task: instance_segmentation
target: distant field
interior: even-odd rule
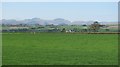
[[[84,29],[88,28],[89,30],[89,26],[85,27],[81,25],[66,25],[62,26],[52,26],[52,29],[51,27],[51,26],[39,26],[37,27],[36,25],[35,27],[37,31],[42,32],[39,30],[45,30],[43,31],[48,30],[53,30],[55,28],[57,28],[61,30],[64,28],[67,30],[77,30],[77,32],[80,32]],[[109,29],[109,31],[106,31],[106,29],[107,28],[101,27],[99,30],[99,32],[114,32],[118,32],[118,25],[105,25],[109,27],[107,29]],[[15,30],[22,29],[26,29],[30,30],[32,27],[32,26],[30,27],[12,27],[6,26],[2,26],[2,30],[13,30],[17,29]],[[42,28],[38,28],[40,27],[44,27]],[[35,26],[33,26],[33,27],[34,27]]]
[[[41,65],[62,65],[60,64],[67,65],[86,65],[90,64],[101,65],[116,65],[118,64],[117,60],[118,60],[118,38],[117,34],[83,34],[59,33],[43,33],[31,34],[27,33],[15,34],[4,34],[3,32],[3,65]]]

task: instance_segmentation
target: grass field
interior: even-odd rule
[[[117,34],[81,34],[55,33],[42,33],[32,34],[26,33],[23,33],[19,34],[3,34],[3,65],[41,65],[87,65],[91,64],[98,65],[117,65],[118,63],[118,38]]]

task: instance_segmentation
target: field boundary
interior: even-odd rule
[[[88,32],[90,33],[86,32],[82,33],[74,32],[71,33],[67,32],[68,33],[64,32],[62,33],[66,34],[64,33],[69,34],[120,34],[120,32]],[[1,34],[22,34],[26,33],[27,34],[36,34],[45,33],[49,33],[51,34],[54,33],[52,34],[57,33],[55,34],[59,33],[58,34],[62,32],[38,32],[34,33],[28,32],[12,32],[14,33],[8,32],[4,32],[6,33],[0,33]]]

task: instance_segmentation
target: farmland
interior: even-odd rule
[[[91,64],[98,65],[117,65],[118,63],[118,42],[118,35],[116,34],[88,34],[70,33],[38,33],[34,34],[26,33],[15,33],[9,34],[7,33],[3,33],[3,37],[2,41],[3,45],[3,65],[41,65],[87,65]]]

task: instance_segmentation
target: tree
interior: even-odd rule
[[[73,28],[74,33],[75,32],[79,32],[79,29],[77,28]]]
[[[98,32],[99,28],[100,30],[100,25],[96,20],[92,25],[91,23],[91,27],[90,27],[93,32]]]
[[[111,30],[108,29],[105,29],[107,32]]]
[[[64,27],[61,32],[66,32],[66,29]]]

